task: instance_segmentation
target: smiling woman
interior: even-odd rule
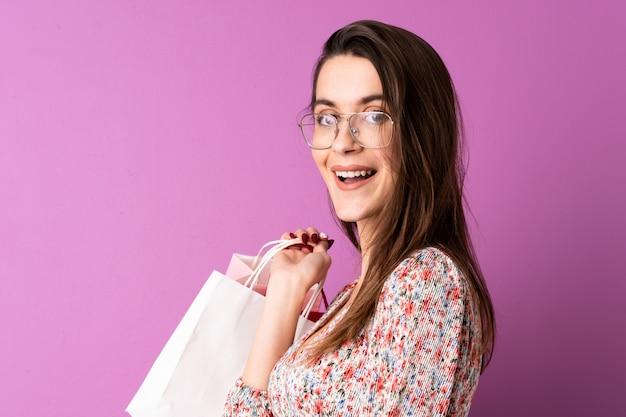
[[[374,21],[360,21],[344,27],[330,37],[317,64],[314,77],[310,114],[303,117],[299,125],[332,200],[334,211],[352,244],[361,252],[361,275],[338,295],[320,321],[299,340],[292,344],[299,310],[308,289],[325,278],[331,263],[328,237],[313,227],[285,233],[282,238],[299,237],[303,244],[283,251],[273,259],[266,303],[243,375],[234,385],[226,402],[223,416],[365,416],[467,416],[481,371],[490,359],[494,335],[493,307],[468,235],[462,204],[459,119],[456,95],[447,70],[437,53],[422,39],[402,29]]]

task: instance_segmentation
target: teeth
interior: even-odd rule
[[[367,171],[363,170],[361,171],[336,171],[335,174],[339,177],[346,179],[344,178],[353,178],[361,176],[365,177],[371,175],[373,171],[369,170]]]

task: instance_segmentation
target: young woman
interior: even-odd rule
[[[493,307],[469,239],[462,203],[462,166],[460,158],[460,120],[455,92],[448,72],[438,54],[422,39],[400,28],[372,21],[359,21],[340,29],[327,40],[315,71],[310,113],[299,124],[328,190],[336,214],[347,235],[362,256],[361,275],[337,296],[322,319],[301,339],[292,344],[300,308],[308,289],[324,278],[331,263],[328,237],[312,227],[283,234],[283,238],[299,236],[303,244],[282,252],[273,259],[266,304],[243,375],[228,395],[223,416],[467,416],[481,370],[489,361],[494,335]]]

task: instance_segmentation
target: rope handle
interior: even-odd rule
[[[275,240],[268,242],[262,246],[255,258],[253,265],[254,269],[252,273],[244,285],[251,289],[256,285],[260,277],[261,272],[265,267],[277,253],[293,245],[302,243],[301,239],[295,238],[296,239]],[[307,318],[311,312],[316,301],[321,293],[322,295],[325,308],[328,308],[328,302],[325,294],[323,291],[324,279],[312,287],[316,289],[301,314],[302,317]],[[264,250],[272,245],[274,246],[267,250],[263,256],[261,256]]]

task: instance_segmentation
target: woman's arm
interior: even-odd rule
[[[281,281],[281,285],[268,285],[265,304],[242,377],[245,383],[260,390],[266,390],[270,373],[276,363],[291,345],[293,341],[299,315],[307,289],[287,276],[282,276],[284,272],[279,273],[271,271],[271,281],[276,282]]]
[[[304,230],[298,230],[296,234],[304,244],[280,251],[272,260],[265,303],[242,376],[228,394],[222,416],[249,416],[268,417],[272,416],[266,391],[271,371],[282,356],[293,343],[299,316],[306,295],[313,285],[323,280],[330,265],[330,257],[326,252],[329,246],[328,238],[324,235],[320,236],[316,229],[310,228]],[[294,234],[284,233],[282,239],[294,238]]]
[[[327,240],[320,240],[317,230],[310,228],[305,231],[300,229],[297,234],[303,241],[303,246],[285,250],[275,256],[272,261],[265,306],[254,338],[252,347],[246,364],[242,378],[245,384],[266,391],[271,370],[293,342],[299,316],[306,294],[314,284],[324,279],[329,268],[331,261],[327,251],[328,245]],[[289,234],[283,234],[284,239],[290,238]]]
[[[327,253],[328,241],[325,235],[321,238],[316,229],[310,228],[306,230],[298,230],[297,234],[304,244],[280,252],[272,260],[265,304],[242,377],[237,382],[229,394],[225,406],[223,416],[249,416],[272,417],[266,392],[271,371],[277,362],[292,344],[300,313],[306,294],[314,284],[323,281],[332,261]],[[281,237],[285,239],[293,238],[293,234],[286,233]]]

